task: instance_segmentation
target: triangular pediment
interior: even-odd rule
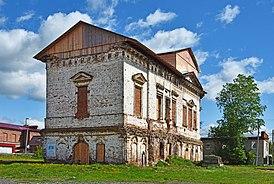
[[[142,85],[147,81],[142,73],[138,73],[134,75],[133,74],[132,79],[134,82],[139,84]]]
[[[193,100],[190,100],[187,102],[188,106],[192,107],[196,105],[195,104]]]
[[[80,72],[76,74],[72,77],[71,76],[71,80],[75,83],[76,86],[83,86],[88,85],[91,80],[92,80],[93,76],[88,74],[84,72]]]
[[[183,75],[187,81],[188,81],[197,87],[201,89],[203,89],[202,86],[199,81],[197,77],[194,72],[191,72],[187,73],[183,74]]]

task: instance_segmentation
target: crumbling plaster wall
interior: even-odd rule
[[[54,60],[47,63],[47,111],[46,128],[60,128],[83,127],[114,126],[122,125],[123,119],[122,112],[123,114],[123,93],[122,62],[105,54],[101,54],[100,56],[90,56],[59,60]],[[77,88],[70,78],[80,72],[84,72],[94,77],[88,85],[88,110],[90,114],[89,118],[79,120],[74,118],[77,106]]]
[[[58,134],[54,133],[52,134],[48,134],[46,137],[44,146],[48,143],[55,143],[56,147],[56,157],[46,157],[46,161],[50,161],[60,163],[73,163],[74,147],[78,142],[80,137],[82,137],[85,143],[89,144],[89,163],[96,163],[97,159],[97,144],[105,144],[105,163],[125,163],[125,156],[124,152],[125,144],[124,137],[120,134],[116,132],[96,133],[85,132],[71,133],[66,133]],[[46,148],[44,147],[44,152]]]

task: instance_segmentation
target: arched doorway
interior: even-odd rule
[[[83,142],[78,142],[80,143],[75,144],[74,149],[74,163],[77,164],[89,164],[89,148],[88,144]]]

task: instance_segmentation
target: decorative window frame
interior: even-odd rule
[[[141,88],[141,95],[140,93],[141,97],[140,108],[141,109],[140,116],[136,116],[135,114],[135,91],[133,96],[134,97],[133,100],[133,112],[134,116],[135,116],[138,118],[142,118],[143,114],[143,108],[142,110],[143,102],[143,86],[146,81],[147,83],[147,81],[142,73],[136,73],[138,74],[134,74],[132,77],[132,80],[134,84],[134,91],[136,87],[139,88]]]

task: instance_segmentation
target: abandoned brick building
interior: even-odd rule
[[[97,162],[108,163],[132,163],[138,165],[153,165],[161,159],[165,159],[170,155],[198,161],[202,159],[202,143],[200,137],[200,101],[205,93],[197,77],[200,71],[196,60],[191,49],[189,48],[167,53],[156,54],[136,40],[80,21],[61,36],[33,57],[46,64],[47,87],[46,94],[46,114],[44,134],[44,142],[43,149],[46,162],[77,163],[84,164]]]

